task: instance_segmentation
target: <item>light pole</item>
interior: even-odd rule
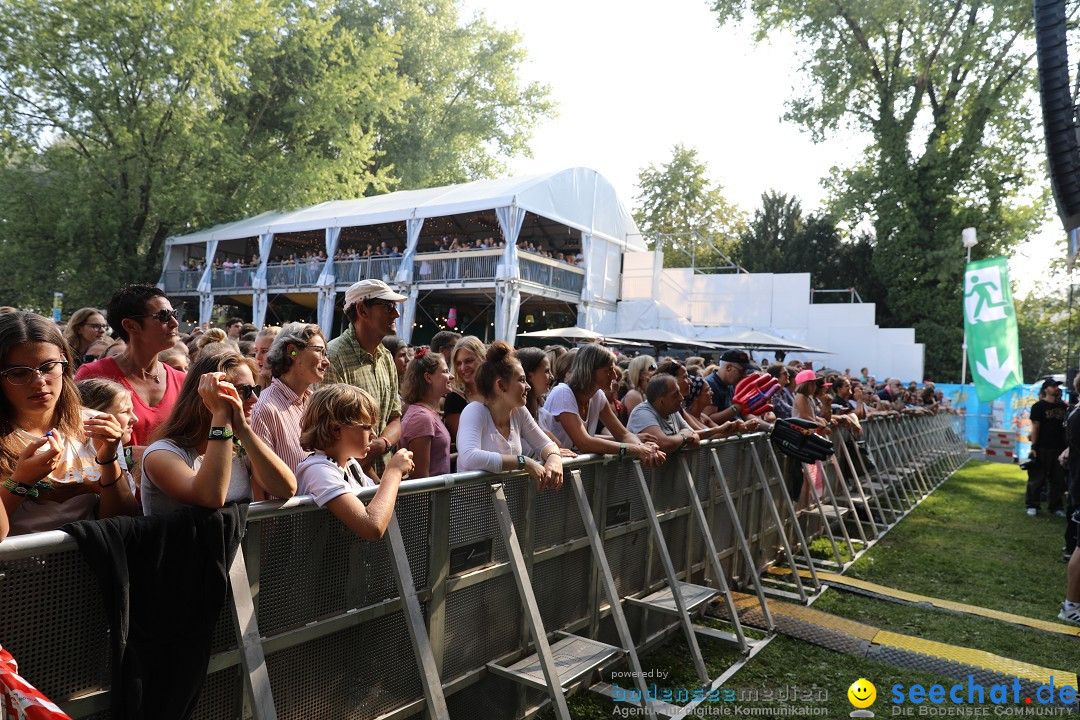
[[[967,251],[967,257],[966,264],[971,264],[971,248],[977,244],[976,231],[975,227],[969,227],[962,230],[962,243]],[[967,352],[966,329],[966,323],[965,321],[962,348],[962,368],[961,385],[966,384],[966,370]],[[962,278],[962,299],[964,294],[964,285],[966,274],[966,265],[965,266],[965,272]]]

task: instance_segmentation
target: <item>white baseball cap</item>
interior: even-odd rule
[[[380,299],[396,302],[401,302],[407,299],[406,296],[395,292],[383,281],[376,279],[368,279],[355,282],[345,293],[344,307],[348,307],[360,301]]]

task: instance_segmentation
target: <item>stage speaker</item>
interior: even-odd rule
[[[1049,172],[1054,198],[1066,232],[1080,226],[1080,145],[1078,141],[1076,116],[1070,83],[1069,62],[1067,49],[1065,0],[1034,0],[1034,13],[1037,48],[1038,75]]]

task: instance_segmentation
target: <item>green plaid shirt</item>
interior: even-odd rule
[[[370,394],[378,404],[380,413],[374,428],[376,435],[381,434],[388,423],[402,415],[396,366],[391,353],[380,343],[374,354],[367,352],[356,339],[354,329],[350,326],[339,336],[327,343],[327,356],[330,363],[324,383],[346,383],[361,388]],[[377,473],[381,474],[390,457],[389,453],[375,461],[374,466]]]

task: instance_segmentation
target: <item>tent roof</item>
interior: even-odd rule
[[[717,346],[705,341],[680,335],[664,329],[638,329],[619,333],[608,333],[605,337],[615,340],[620,339],[634,340],[651,344],[673,345],[695,347],[710,349],[717,349]]]
[[[265,234],[320,230],[330,227],[353,227],[405,221],[411,218],[440,217],[487,210],[514,205],[535,214],[626,247],[629,251],[645,251],[647,247],[628,210],[609,181],[593,170],[579,167],[521,177],[485,180],[434,188],[402,191],[351,200],[331,201],[293,211],[263,213],[252,218],[224,224],[191,234],[168,238],[167,245],[183,245],[218,240],[243,239]]]
[[[750,330],[734,333],[704,333],[698,338],[725,347],[741,347],[753,349],[778,350],[785,351],[815,353],[825,353],[827,352],[806,345],[756,330]]]

